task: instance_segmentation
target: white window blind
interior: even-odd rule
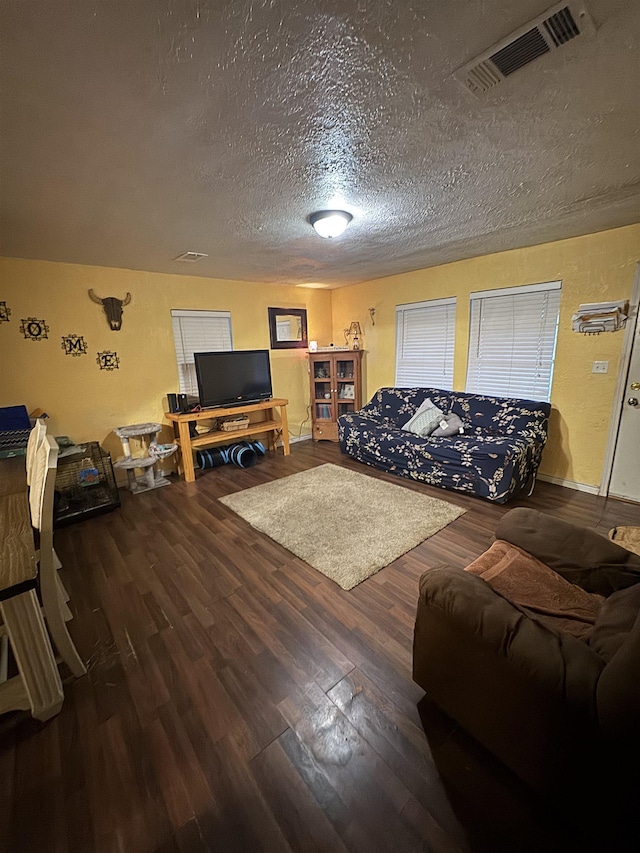
[[[396,305],[396,367],[395,386],[400,387],[430,387],[451,390],[453,386],[453,366],[455,339],[455,320],[456,302],[455,298]]]
[[[172,310],[172,321],[181,393],[197,396],[198,390],[194,359],[194,352],[227,351],[232,349],[231,324],[231,316],[229,312]]]
[[[549,401],[553,374],[561,290],[561,281],[542,284],[483,292],[471,293],[470,335],[466,390],[475,393]]]

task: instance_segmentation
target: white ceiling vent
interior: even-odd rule
[[[558,4],[514,32],[457,71],[453,74],[461,84],[475,95],[481,95],[488,91],[512,73],[579,36],[586,36],[595,34],[595,26],[583,3],[579,1]]]
[[[190,263],[194,263],[204,258],[208,257],[208,254],[199,252],[187,251],[173,259],[176,261],[178,261]]]

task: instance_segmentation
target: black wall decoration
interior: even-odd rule
[[[101,370],[113,371],[119,368],[120,361],[116,352],[110,351],[104,351],[102,352],[98,352],[96,361]]]
[[[23,334],[25,339],[38,340],[47,339],[48,337],[49,328],[46,324],[44,320],[40,320],[34,317],[30,317],[21,320],[20,332]]]
[[[83,336],[72,334],[66,336],[62,336],[62,347],[66,354],[74,357],[88,354],[87,353],[88,346]]]
[[[6,301],[0,301],[0,322],[10,322],[11,309],[7,307]]]
[[[92,289],[88,289],[88,293],[92,301],[103,306],[106,315],[109,323],[112,330],[116,331],[121,329],[122,322],[123,308],[131,302],[131,294],[128,292],[123,300],[118,299],[114,297],[109,297],[101,298],[96,295]]]

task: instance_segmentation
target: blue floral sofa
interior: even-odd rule
[[[551,404],[518,399],[493,397],[427,388],[381,388],[360,411],[338,417],[340,449],[358,460],[380,469],[439,487],[473,494],[498,503],[504,503],[519,493],[532,491],[546,439]],[[423,438],[401,429],[427,397],[446,414],[455,413],[463,420],[464,433],[445,438],[431,436]]]

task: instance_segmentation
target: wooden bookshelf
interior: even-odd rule
[[[312,422],[312,436],[315,441],[321,440],[338,441],[338,427],[337,420],[340,415],[357,411],[362,405],[361,396],[362,350],[338,350],[331,352],[324,351],[309,353],[309,361],[311,388]]]

